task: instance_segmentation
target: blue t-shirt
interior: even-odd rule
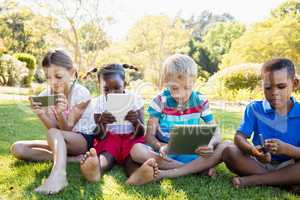
[[[277,114],[268,101],[255,101],[249,104],[246,108],[243,119],[237,131],[243,134],[248,138],[253,137],[252,141],[254,145],[260,145],[260,140],[258,134],[262,134],[265,139],[273,139],[271,138],[279,139],[284,142],[298,147],[300,146],[300,105],[295,98],[291,97],[291,99],[293,102],[293,106],[286,116],[281,116]],[[290,158],[286,156],[278,155],[272,155],[272,160],[281,162],[289,160]]]

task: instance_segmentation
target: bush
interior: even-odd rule
[[[26,64],[17,60],[17,59],[9,55],[5,54],[4,55],[0,57],[0,85],[5,86],[14,86],[18,84],[25,78],[28,73],[28,69],[25,66]]]
[[[244,72],[239,72],[231,75],[227,77],[226,76],[225,83],[224,83],[226,88],[231,90],[248,89],[253,90],[257,87],[258,87],[261,80],[260,76],[255,72],[250,71],[246,71]]]
[[[219,99],[231,101],[240,100],[250,100],[262,97],[260,85],[260,72],[261,64],[249,63],[245,63],[247,64],[243,64],[236,66],[230,67],[220,71],[211,76],[207,82],[203,83],[199,82],[196,86],[197,89],[212,99]]]
[[[36,71],[34,75],[34,80],[38,83],[44,83],[46,80],[46,78],[43,70],[42,67],[37,67]]]
[[[23,85],[26,87],[30,87],[35,73],[36,65],[36,60],[34,56],[30,54],[22,53],[16,53],[18,54],[14,54],[14,57],[18,59],[19,61],[27,63],[26,64],[26,66],[29,71],[28,74],[23,81]]]

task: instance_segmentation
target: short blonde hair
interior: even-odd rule
[[[179,79],[186,78],[196,78],[197,76],[197,66],[195,62],[190,56],[182,54],[175,54],[170,56],[164,61],[163,66],[163,71],[162,82],[166,82],[167,81],[171,78]]]

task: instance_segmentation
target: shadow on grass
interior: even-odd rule
[[[281,188],[275,187],[271,187],[261,186],[248,188],[238,189],[234,188],[231,183],[232,179],[235,175],[230,172],[223,163],[217,167],[217,174],[218,174],[216,178],[212,178],[198,174],[196,175],[190,175],[185,177],[173,179],[172,178],[171,183],[172,187],[176,190],[181,190],[185,192],[188,199],[250,199],[272,199],[288,199],[292,194]]]
[[[21,193],[22,199],[37,199],[41,200],[46,199],[64,199],[68,200],[87,199],[94,199],[102,197],[102,190],[103,180],[98,183],[92,184],[85,181],[80,172],[79,164],[73,164],[75,163],[68,164],[67,171],[68,175],[67,176],[69,184],[64,190],[57,194],[53,195],[45,195],[39,194],[34,192],[34,189],[41,185],[45,179],[49,176],[51,169],[52,165],[51,161],[41,163],[37,162],[14,161],[10,165],[11,170],[14,170],[14,174],[9,176],[10,180],[12,180],[21,187]]]
[[[129,197],[137,197],[140,199],[165,199],[168,195],[168,193],[161,187],[159,183],[150,183],[146,185],[138,186],[127,185],[126,183],[127,177],[126,177],[124,168],[121,166],[115,166],[111,172],[108,173],[113,177],[117,184],[118,184],[122,187],[122,191]]]

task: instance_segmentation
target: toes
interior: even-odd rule
[[[95,149],[93,148],[91,148],[90,151],[90,155],[93,156],[97,156],[97,153]]]
[[[155,160],[155,159],[152,158],[148,160],[147,163],[148,165],[154,168],[158,165],[157,164]]]
[[[88,151],[87,153],[86,151],[86,157],[90,157],[91,155],[92,154]]]
[[[234,187],[239,188],[240,186],[240,179],[238,177],[234,177],[236,178],[233,178],[232,182]]]

